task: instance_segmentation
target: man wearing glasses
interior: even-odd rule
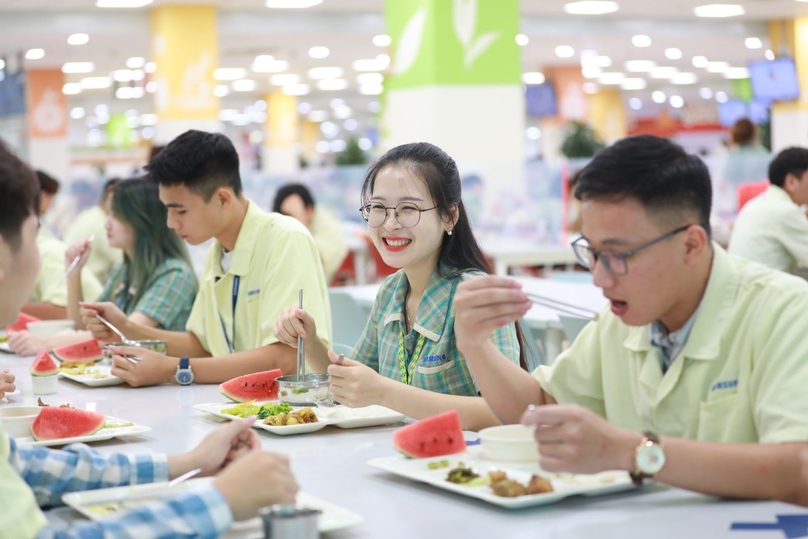
[[[553,365],[539,367],[531,376],[501,358],[488,341],[492,329],[522,317],[531,306],[518,282],[505,278],[484,277],[461,284],[455,299],[457,342],[488,404],[502,422],[535,425],[544,470],[589,473],[618,469],[629,471],[637,483],[650,478],[678,487],[718,496],[773,499],[808,505],[808,486],[801,479],[801,453],[808,448],[808,366],[802,346],[808,321],[808,283],[728,254],[710,240],[711,182],[704,162],[666,139],[646,136],[625,139],[603,151],[583,171],[574,195],[582,201],[583,237],[573,243],[576,254],[610,302],[597,321],[589,324]]]

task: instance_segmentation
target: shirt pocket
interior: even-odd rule
[[[697,433],[697,440],[701,441],[728,442],[733,440],[730,435],[733,429],[733,417],[737,411],[737,407],[739,399],[738,392],[713,400],[699,403],[699,421]]]
[[[452,359],[436,366],[429,367],[421,365],[417,366],[417,372],[421,374],[428,375],[434,375],[445,371],[454,367],[456,360]]]

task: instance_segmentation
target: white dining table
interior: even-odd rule
[[[325,535],[334,539],[427,539],[482,538],[645,539],[652,538],[691,539],[783,539],[783,532],[773,529],[745,532],[730,531],[733,523],[774,524],[779,515],[808,515],[808,509],[777,502],[726,501],[660,485],[649,485],[640,490],[594,498],[573,498],[541,508],[507,510],[395,476],[365,465],[372,458],[394,456],[391,439],[396,426],[343,430],[331,426],[314,433],[285,437],[258,431],[264,449],[288,454],[302,491],[345,508],[364,517],[364,524]],[[166,386],[133,389],[127,386],[92,388],[60,379],[58,394],[41,397],[50,405],[69,403],[77,408],[93,407],[101,413],[153,427],[144,435],[91,444],[102,453],[124,452],[139,453],[165,452],[176,453],[190,450],[221,421],[194,409],[193,404],[224,401],[216,385]],[[18,378],[18,393],[9,395],[9,406],[36,404],[28,369],[31,359],[0,353],[0,369],[10,369]],[[46,512],[52,525],[61,526],[84,518],[71,509],[62,507]]]
[[[599,288],[590,283],[557,281],[550,279],[526,277],[514,277],[528,293],[585,308],[591,311],[600,312],[608,302]],[[541,334],[544,348],[545,361],[550,364],[561,352],[565,337],[558,312],[553,309],[535,304],[522,319],[523,324]],[[368,316],[375,300],[380,285],[336,287],[332,290],[348,293]]]
[[[546,266],[563,265],[570,269],[578,262],[570,244],[541,243],[519,238],[497,238],[483,237],[478,240],[483,251],[493,262],[495,275],[503,276],[508,275],[510,268],[521,266]]]

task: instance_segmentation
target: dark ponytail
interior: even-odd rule
[[[488,274],[492,273],[491,267],[484,255],[474,235],[462,200],[461,181],[456,163],[449,155],[433,144],[420,142],[402,145],[391,149],[369,168],[362,187],[362,205],[366,204],[372,195],[376,178],[379,172],[389,166],[402,165],[407,167],[418,177],[424,181],[441,218],[450,221],[457,216],[451,235],[445,233],[439,250],[438,269],[441,276],[447,279],[455,279],[468,270],[475,270]],[[520,365],[528,371],[527,350],[524,335],[518,322],[515,324],[520,350]]]

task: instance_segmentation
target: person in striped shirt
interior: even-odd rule
[[[187,453],[169,456],[158,454],[135,455],[117,454],[102,456],[83,444],[74,444],[62,450],[20,446],[5,431],[0,422],[0,520],[0,537],[18,539],[88,539],[100,537],[150,539],[181,537],[212,538],[224,533],[234,521],[254,517],[262,507],[278,503],[288,504],[295,500],[297,486],[285,456],[260,451],[260,442],[249,421],[238,421],[226,425],[209,434],[196,448]],[[0,326],[12,322],[30,294],[36,278],[39,262],[35,239],[39,225],[37,183],[32,171],[0,143]],[[202,468],[202,475],[215,476],[214,480],[167,499],[142,505],[96,522],[76,524],[63,529],[50,526],[41,508],[60,504],[62,493],[167,480],[197,468]],[[14,390],[14,376],[0,371],[0,398]]]

